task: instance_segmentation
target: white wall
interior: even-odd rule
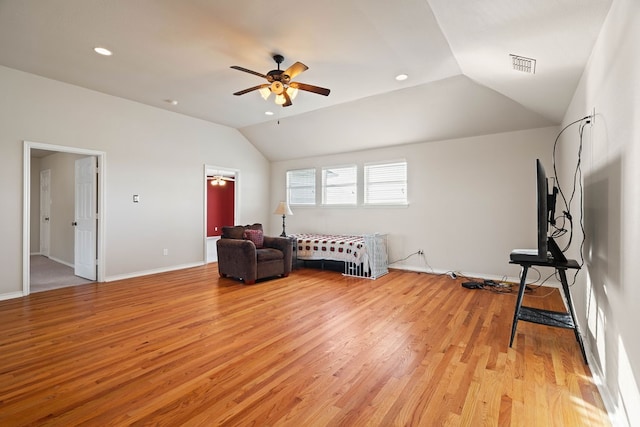
[[[285,199],[286,171],[292,169],[350,164],[357,164],[361,171],[364,163],[388,160],[407,159],[409,207],[381,208],[292,207],[294,216],[287,217],[287,232],[354,233],[388,232],[389,258],[393,262],[421,249],[425,252],[426,260],[416,255],[394,266],[421,271],[431,271],[427,264],[439,273],[453,270],[485,277],[518,276],[519,268],[508,264],[510,250],[517,248],[536,248],[535,158],[540,158],[550,166],[551,148],[559,128],[553,127],[446,141],[416,144],[336,155],[272,163],[271,209],[275,209],[278,201]],[[271,221],[272,229],[278,230],[282,219],[274,215]]]
[[[640,60],[638,56],[638,42],[640,38],[640,3],[636,0],[614,0],[611,9],[564,121],[567,123],[596,111],[595,124],[587,129],[584,140],[582,161],[584,178],[586,238],[584,252],[587,267],[572,290],[582,332],[593,357],[591,367],[593,372],[602,377],[604,392],[611,410],[621,424],[640,425],[640,341],[637,327],[640,323],[640,286],[637,267],[640,259]],[[566,182],[575,168],[578,149],[578,140],[575,128],[561,140],[559,158]],[[573,245],[572,257],[580,258],[580,247]],[[579,206],[574,204],[573,211],[579,211]]]
[[[0,298],[20,295],[22,288],[22,230],[23,140],[106,152],[106,208],[103,212],[106,223],[106,278],[110,278],[204,262],[204,164],[216,164],[239,170],[240,181],[239,200],[240,222],[267,222],[270,218],[268,190],[269,163],[237,130],[3,67],[0,67],[0,191],[3,202],[0,220]],[[141,195],[141,203],[132,203],[133,194]],[[169,248],[169,256],[163,256],[163,248]]]

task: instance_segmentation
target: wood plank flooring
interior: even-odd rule
[[[294,270],[289,278],[266,281],[250,286],[218,277],[216,264],[117,282],[91,284],[33,294],[28,297],[0,302],[0,426],[116,426],[127,425],[192,426],[443,426],[610,426],[598,392],[571,331],[520,322],[512,350],[508,345],[515,295],[465,289],[446,276],[395,271],[374,281],[344,277],[336,272],[307,269]],[[525,299],[525,304],[551,309],[563,309],[558,291],[542,287]]]

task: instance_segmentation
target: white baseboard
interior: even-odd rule
[[[178,270],[190,268],[204,265],[204,262],[201,261],[199,262],[179,265],[148,270],[129,273],[118,275],[109,276],[105,277],[105,282],[109,282],[139,277],[148,275],[161,273]]]
[[[50,255],[49,259],[56,262],[67,266],[71,268],[75,268],[75,265],[72,263],[67,262],[62,260],[55,257],[51,257]]]
[[[619,406],[615,404],[616,399],[614,399],[610,389],[606,384],[601,370],[585,341],[585,350],[587,357],[590,371],[591,371],[594,382],[597,387],[612,425],[618,427],[629,427],[630,425],[629,421],[623,411],[621,411]]]
[[[5,300],[20,298],[24,296],[23,292],[12,292],[8,293],[0,294],[0,301]]]
[[[509,277],[493,275],[483,273],[463,272],[456,270],[454,271],[458,276],[463,277],[475,278],[484,280],[505,281],[518,284],[520,281],[520,277]],[[387,268],[392,269],[439,275],[444,275],[454,270],[442,270],[402,265],[394,265],[392,264]],[[561,288],[560,283],[552,280],[547,280],[544,284],[544,286],[556,288]],[[531,283],[531,268],[528,275],[528,282]]]
[[[499,276],[483,274],[468,272],[462,272],[455,269],[455,274],[461,277],[477,278],[479,279],[501,281],[505,280],[511,282],[515,283],[519,283],[520,279],[516,277],[516,278],[509,277]],[[421,267],[405,266],[403,265],[399,266],[389,265],[389,268],[392,269],[417,272],[438,275],[445,275],[454,270],[446,270],[430,269]]]

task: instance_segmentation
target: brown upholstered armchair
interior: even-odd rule
[[[243,280],[245,284],[253,284],[258,279],[280,276],[287,277],[291,271],[292,259],[292,243],[288,238],[264,236],[261,224],[243,226],[222,226],[222,236],[217,242],[218,266],[220,277],[231,277]]]

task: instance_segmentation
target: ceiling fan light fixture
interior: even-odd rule
[[[222,176],[218,175],[217,176],[213,176],[210,182],[212,186],[224,186],[226,185],[226,181]]]
[[[277,95],[281,95],[284,91],[285,89],[283,84],[279,81],[275,81],[271,84],[270,88],[271,92],[272,92]]]
[[[277,70],[272,70],[265,74],[260,73],[246,68],[234,65],[231,68],[266,79],[268,83],[255,86],[233,93],[236,97],[254,91],[258,91],[263,99],[267,100],[272,92],[275,96],[275,104],[284,107],[292,106],[292,100],[296,97],[299,90],[315,93],[320,95],[329,96],[330,89],[303,83],[290,81],[301,73],[307,70],[307,66],[300,62],[296,62],[285,70],[280,70],[280,65],[284,59],[283,55],[276,54],[272,57],[278,65]]]
[[[298,93],[298,88],[288,87],[287,86],[286,91],[289,96],[291,100],[295,99]]]
[[[263,99],[266,100],[268,99],[271,93],[271,91],[269,87],[264,87],[258,90]]]

